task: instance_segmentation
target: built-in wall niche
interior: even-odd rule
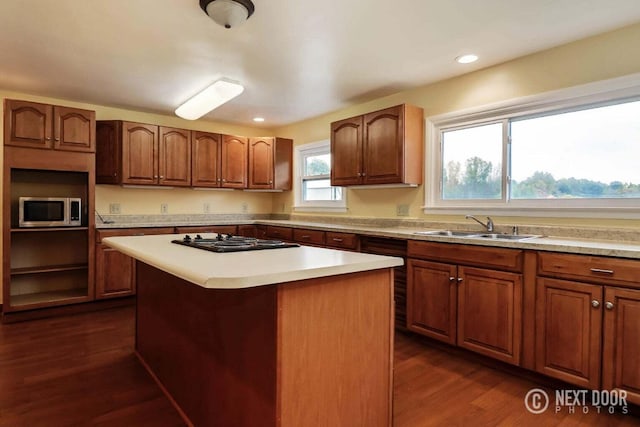
[[[82,172],[24,169],[15,169],[11,168],[11,228],[18,228],[19,202],[19,197],[68,197],[81,198],[82,202],[82,206],[81,217],[82,225],[86,227],[88,223],[88,211],[87,207],[88,193],[87,194],[88,173]]]

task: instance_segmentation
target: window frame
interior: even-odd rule
[[[428,214],[466,214],[470,212],[489,215],[557,217],[640,218],[640,199],[599,198],[583,199],[507,199],[509,188],[510,165],[508,161],[510,145],[508,121],[571,111],[640,99],[640,73],[628,76],[592,83],[465,110],[430,117],[426,119],[427,139],[425,165],[425,205],[422,210]],[[503,122],[503,146],[502,199],[452,200],[443,200],[440,191],[442,183],[442,160],[441,131],[452,130],[477,126],[497,122]]]
[[[303,212],[347,212],[346,189],[342,186],[342,199],[329,201],[327,200],[305,200],[303,195],[305,178],[304,174],[304,159],[308,156],[326,154],[330,153],[330,140],[327,139],[297,146],[295,146],[294,169],[296,172],[295,183],[295,198],[293,210]],[[330,178],[330,174],[326,176],[322,175],[322,179]]]

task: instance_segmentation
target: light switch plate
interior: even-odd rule
[[[399,216],[409,216],[409,205],[407,204],[398,204],[396,207],[396,215]]]
[[[119,214],[121,213],[120,204],[118,203],[113,203],[109,204],[109,213],[112,214]]]

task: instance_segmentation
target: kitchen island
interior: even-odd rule
[[[108,237],[102,242],[136,259],[137,310],[136,321],[136,351],[140,359],[170,398],[188,424],[199,426],[387,426],[391,425],[393,330],[393,267],[402,265],[402,259],[304,246],[258,251],[227,253],[213,253],[170,243],[182,235]]]

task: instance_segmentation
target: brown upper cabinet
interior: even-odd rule
[[[96,162],[97,175],[95,180],[99,184],[124,184],[147,185],[191,186],[191,132],[187,130],[164,127],[153,125],[119,121],[98,121],[96,135],[97,139]]]
[[[247,187],[248,149],[249,141],[247,137],[223,135],[221,149],[221,187],[226,188],[233,188],[242,189]]]
[[[422,184],[422,170],[424,135],[424,109],[406,104],[396,106],[331,123],[331,185],[336,186],[394,184]]]
[[[5,128],[4,141],[5,145],[35,148],[82,152],[95,152],[95,134],[96,124],[94,111],[18,100],[5,99],[4,112]]]
[[[292,181],[292,156],[293,142],[291,139],[267,137],[255,137],[249,139],[249,146],[248,189],[290,190]]]
[[[192,131],[191,143],[192,145],[192,166],[191,170],[192,176],[192,185],[196,187],[221,187],[221,147],[222,135],[216,133],[212,133],[197,131]]]

